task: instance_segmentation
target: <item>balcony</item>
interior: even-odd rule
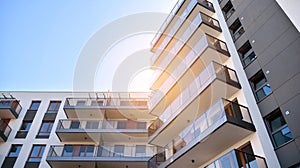
[[[182,130],[188,125],[190,121],[193,121],[195,117],[200,115],[221,97],[228,99],[241,88],[236,75],[235,71],[219,64],[213,62],[205,69],[191,82],[187,88],[182,91],[180,95],[176,97],[174,101],[160,113],[159,118],[163,123],[153,129],[152,124],[148,127],[152,129],[147,132],[153,133],[149,138],[149,142],[161,146],[165,146],[168,142],[172,136],[174,137],[177,130]]]
[[[154,73],[153,84],[153,85],[157,84],[154,82],[162,75],[163,71],[161,71],[161,69],[165,70],[170,63],[171,63],[174,58],[182,49],[182,48],[191,46],[190,41],[193,41],[193,37],[191,40],[191,36],[197,31],[202,32],[197,34],[199,34],[202,36],[201,33],[204,32],[216,37],[217,36],[221,33],[221,29],[218,21],[215,19],[205,14],[200,12],[201,13],[197,13],[192,21],[188,21],[186,26],[183,26],[185,30],[180,37],[173,37],[173,41],[177,40],[170,50],[162,60],[156,68],[156,72]]]
[[[267,168],[266,162],[264,158],[259,156],[243,152],[239,150],[232,150],[212,163],[205,167],[206,168],[217,168],[222,167],[241,168]]]
[[[188,167],[195,167],[203,164],[216,156],[220,153],[241,140],[255,131],[255,129],[248,111],[247,107],[238,104],[224,99],[219,99],[216,103],[211,106],[203,113],[198,117],[182,131],[175,136],[171,135],[170,136],[174,137],[165,147],[166,157],[166,161],[161,164],[160,167],[174,167],[174,168],[187,166]],[[195,164],[191,164],[191,159],[195,160]],[[173,132],[177,132],[174,129]]]
[[[147,142],[147,122],[141,122],[126,120],[68,120],[59,120],[58,127],[57,125],[56,133],[62,142],[98,142],[102,141],[107,142]]]
[[[154,63],[163,50],[178,30],[179,28],[184,22],[196,5],[199,5],[200,9],[198,10],[211,16],[214,12],[213,4],[210,2],[206,0],[193,0],[187,1],[179,0],[165,21],[162,25],[158,32],[155,36],[151,43],[153,53],[154,51],[155,53],[151,59],[152,64],[155,64]]]
[[[72,118],[74,119],[78,118],[105,119],[103,118],[110,119],[122,119],[126,118],[135,120],[136,118],[143,119],[153,119],[153,116],[148,114],[148,93],[129,93],[122,95],[115,93],[106,93],[105,96],[94,98],[67,98],[64,105],[64,110],[68,118]]]
[[[9,127],[9,125],[2,120],[0,120],[0,142],[6,142],[8,138],[8,136],[9,136],[12,129]]]
[[[63,146],[51,146],[46,160],[52,168],[59,168],[63,167],[66,168],[70,168],[79,167],[84,168],[105,167],[109,168],[120,167],[139,168],[143,167],[147,167],[147,163],[150,158],[156,153],[156,147],[150,146],[124,146],[120,147],[114,146],[98,146],[84,145],[86,146],[81,145],[75,146],[77,145],[67,145]]]
[[[0,118],[3,119],[14,119],[18,118],[20,111],[21,113],[22,108],[20,104],[19,105],[19,100],[13,99],[0,99]]]
[[[212,61],[224,63],[228,59],[230,55],[227,48],[226,43],[214,37],[207,34],[203,34],[199,40],[199,36],[194,36],[198,38],[193,40],[196,41],[192,48],[194,49],[186,53],[186,56],[182,59],[178,65],[172,65],[175,67],[171,74],[167,77],[163,79],[160,78],[159,80],[164,81],[159,88],[151,88],[157,90],[151,95],[150,104],[150,108],[151,114],[153,109],[157,106],[162,99],[176,83],[196,61],[200,61],[202,65],[208,65]],[[198,68],[200,72],[201,69]],[[152,113],[158,115],[158,114]]]

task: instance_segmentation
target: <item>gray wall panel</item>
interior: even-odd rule
[[[298,95],[291,99],[285,104],[281,106],[281,108],[283,115],[285,118],[291,131],[294,138],[296,137],[300,137],[300,131],[299,126],[300,116],[299,107],[300,99],[300,94],[298,94]],[[289,114],[287,115],[285,114],[287,110],[288,112],[289,110]],[[300,160],[300,157],[299,158]]]
[[[274,110],[279,107],[278,106],[278,105],[274,96],[272,95],[274,94],[271,94],[264,99],[258,103],[258,106],[261,112],[263,117],[269,114]]]
[[[299,72],[300,72],[300,65],[299,67],[300,60],[300,56],[297,55],[300,53],[300,38],[294,42],[294,43],[290,45],[281,53],[276,57],[269,63],[264,67],[263,68],[263,69],[265,73],[268,69],[270,72],[269,74],[265,74],[267,79],[270,84],[272,89],[275,90],[282,85],[288,80],[294,76]],[[261,59],[257,58],[259,62],[259,60]]]
[[[282,11],[278,11],[261,27],[258,30],[251,38],[255,40],[256,41],[252,46],[254,49],[257,55],[261,54],[265,49],[271,45],[271,43],[272,43],[280,37],[282,33],[286,32],[290,26],[289,21],[289,20],[284,19],[285,17],[284,13]]]
[[[267,48],[266,48],[264,52],[259,55],[259,61],[262,66],[266,65],[268,63],[284,50],[297,40],[300,36],[300,35],[296,29],[292,26],[290,26],[290,28],[285,32]],[[299,42],[299,40],[297,45],[300,46]]]
[[[279,105],[281,105],[285,103],[298,94],[300,94],[300,90],[299,86],[300,82],[300,73],[299,73],[293,77],[293,78],[286,82],[276,90],[273,93]],[[300,103],[297,103],[298,106],[300,106]]]
[[[276,153],[278,157],[279,155],[279,160],[282,167],[283,168],[288,168],[288,167],[293,165],[299,162],[300,155],[299,154],[298,150],[294,150],[297,149],[296,143],[293,141],[289,143],[280,148],[276,149]]]

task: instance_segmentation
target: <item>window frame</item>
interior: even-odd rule
[[[283,143],[278,145],[277,142],[274,137],[275,134],[281,131],[285,128],[289,128],[287,123],[280,109],[281,108],[277,108],[268,115],[265,117],[265,121],[269,134],[271,140],[275,149],[279,148],[290,142],[294,140],[294,138],[291,131],[290,132],[292,136],[292,139],[288,140]],[[272,131],[271,122],[280,117],[281,117],[282,117],[285,123],[276,129]]]
[[[249,65],[256,60],[257,56],[253,49],[253,48],[249,41],[247,41],[238,49],[238,53],[243,66],[243,68],[245,68]],[[250,60],[250,56],[255,56],[251,59]],[[249,58],[249,62],[247,64],[246,60],[248,60]]]
[[[23,145],[21,144],[11,144],[10,150],[9,151],[7,155],[7,157],[18,157],[22,149]],[[19,151],[17,155],[11,155],[12,149],[14,146],[19,147],[20,147]],[[16,151],[18,151],[17,149]]]
[[[28,157],[27,162],[41,162],[41,160],[43,156],[46,146],[45,144],[34,144],[31,149],[31,151]],[[32,156],[33,152],[35,147],[39,147],[38,151],[38,155],[34,156]],[[29,160],[32,158],[37,159],[39,159],[39,161],[33,161]]]
[[[24,132],[29,132],[30,129],[32,125],[33,121],[24,121],[24,119],[20,127],[19,131]],[[24,123],[25,124],[26,123],[28,123],[26,124],[30,123],[30,125],[27,131],[27,129],[22,129]]]
[[[253,93],[255,97],[257,102],[260,102],[273,93],[273,91],[269,83],[268,82],[268,81],[262,70],[260,70],[252,76],[249,80],[250,83],[253,91]],[[263,97],[259,98],[258,93],[261,89],[266,94]],[[266,93],[263,89],[265,86],[269,87],[271,91],[267,95]],[[263,80],[264,78],[265,82],[262,85],[257,88],[256,87],[256,86],[259,82]],[[262,76],[263,76],[262,80],[258,80],[260,81],[256,80],[258,79]],[[255,81],[257,82],[254,82]]]
[[[51,133],[54,123],[54,121],[44,121],[46,120],[42,121],[39,131],[37,136],[41,138],[42,137],[49,137]],[[45,123],[49,124],[47,126],[46,131],[41,131],[43,127],[44,122]],[[49,133],[48,134],[48,135],[45,134]],[[51,124],[52,122],[52,126]]]
[[[37,111],[39,109],[41,102],[41,100],[33,100],[31,103],[31,104],[28,110],[32,110]],[[38,103],[38,105],[36,109],[31,108],[34,106],[32,105],[36,103]]]
[[[58,113],[61,103],[61,101],[59,100],[51,100],[47,109],[47,112],[45,113]],[[54,110],[50,110],[51,104],[54,103],[55,103]]]

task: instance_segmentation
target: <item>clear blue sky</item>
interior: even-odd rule
[[[79,55],[84,45],[95,32],[107,24],[121,17],[142,12],[156,12],[169,13],[177,0],[167,0],[163,1],[159,0],[106,0],[92,0],[86,1],[82,0],[28,1],[16,1],[2,0],[0,3],[0,20],[1,24],[0,39],[0,56],[1,60],[0,87],[0,91],[31,91],[35,90],[40,91],[60,91],[64,90],[68,91],[72,90],[72,83],[75,65]]]

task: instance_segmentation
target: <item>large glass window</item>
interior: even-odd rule
[[[38,135],[40,137],[46,138],[49,137],[51,131],[54,123],[53,121],[43,121],[40,129]]]
[[[267,96],[272,93],[272,90],[269,84],[268,82],[267,84],[267,80],[264,75],[262,71],[260,71],[254,75],[250,80],[255,96],[258,102],[259,101],[260,101]]]
[[[256,55],[252,48],[252,47],[249,42],[248,40],[238,51],[239,55],[240,55],[241,61],[244,67],[248,65],[253,61],[256,59]]]
[[[28,159],[28,162],[40,162],[45,149],[45,145],[33,145],[31,153]]]
[[[22,131],[27,131],[28,132],[32,124],[32,121],[23,121],[23,122],[20,129]]]
[[[236,19],[235,21],[229,28],[230,31],[233,39],[233,41],[235,41],[245,32],[244,28],[243,28],[241,23],[239,19]]]
[[[266,121],[271,135],[275,146],[278,147],[293,139],[293,137],[289,128],[285,120],[282,115],[281,111],[279,108],[277,109],[271,113],[271,115],[266,117]]]
[[[63,151],[63,156],[68,157],[79,157],[77,156],[85,157],[89,157],[93,156],[94,152],[94,150],[95,146],[89,145],[84,145],[80,146],[82,145],[75,146],[69,145],[65,145]]]
[[[49,107],[48,108],[47,113],[57,113],[59,109],[61,102],[62,101],[50,101]]]
[[[228,1],[228,3],[226,3],[226,4],[222,9],[222,11],[226,20],[230,18],[230,17],[235,11],[235,10],[231,2],[232,1]]]
[[[136,157],[141,157],[145,156],[146,152],[146,146],[142,145],[137,145],[136,148]]]
[[[114,148],[114,156],[123,156],[124,154],[124,145],[115,145]]]
[[[20,153],[22,146],[21,144],[13,144],[11,147],[11,148],[9,152],[8,157],[18,157],[19,153]]]
[[[31,105],[29,109],[30,110],[38,110],[38,109],[40,105],[41,101],[32,101]]]

